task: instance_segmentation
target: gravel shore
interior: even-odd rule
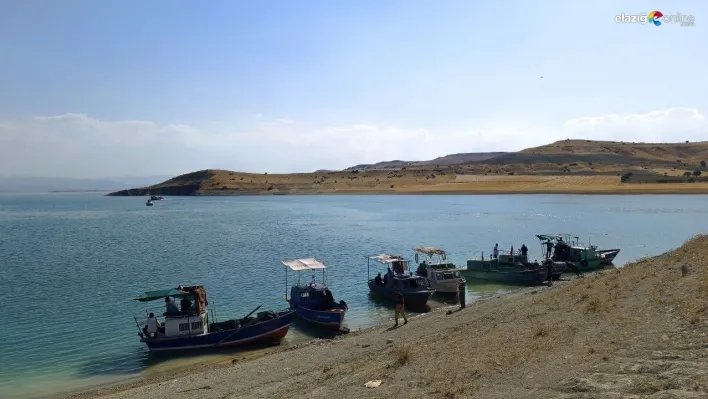
[[[320,340],[289,348],[274,347],[250,356],[240,356],[225,364],[207,365],[68,396],[72,398],[154,399],[203,398],[289,398],[301,396],[311,398],[599,398],[708,398],[708,236],[697,236],[677,249],[656,257],[640,260],[619,269],[607,270],[548,287],[530,288],[476,302],[461,311],[455,307],[438,310],[409,319],[409,323],[394,329],[385,325],[329,340]],[[367,388],[365,383],[381,379],[379,387]]]

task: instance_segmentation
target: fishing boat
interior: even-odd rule
[[[620,249],[611,249],[609,250],[599,250],[597,251],[600,255],[602,259],[602,265],[607,265],[612,264],[614,260],[620,251]]]
[[[251,317],[262,305],[257,307],[243,318],[218,322],[214,309],[209,313],[206,289],[201,285],[197,286],[179,286],[175,288],[146,292],[134,299],[140,302],[165,301],[167,312],[145,311],[145,327],[141,328],[138,315],[134,316],[140,339],[150,351],[171,351],[226,347],[236,347],[258,343],[278,342],[287,334],[295,312],[291,310],[271,311],[262,311]],[[178,309],[174,301],[180,299],[180,308]],[[150,331],[151,324],[155,330]]]
[[[428,258],[420,262],[416,274],[425,277],[429,282],[430,286],[434,289],[436,293],[445,294],[458,294],[460,282],[466,282],[465,278],[460,274],[460,270],[451,262],[447,262],[447,253],[443,249],[428,246],[424,247],[418,247],[414,249],[415,253],[415,260],[417,264],[420,260],[420,254]]]
[[[399,291],[404,298],[404,303],[409,307],[425,307],[429,299],[435,291],[431,288],[427,279],[423,277],[412,275],[408,272],[409,266],[409,261],[397,255],[381,254],[367,257],[367,271],[368,283],[371,293],[392,301],[396,300],[395,292]],[[370,265],[372,260],[388,266],[386,274],[382,277],[380,272],[375,278],[371,278],[370,273]]]
[[[556,263],[561,262],[565,263],[577,272],[598,269],[603,267],[603,259],[596,246],[591,245],[585,246],[579,242],[579,237],[566,234],[545,234],[536,236],[539,240],[545,255],[545,259],[549,259]]]
[[[164,197],[155,195],[151,195],[150,198],[150,200],[155,201],[160,200],[164,200]]]
[[[468,278],[500,282],[509,284],[528,285],[537,285],[547,281],[547,269],[545,264],[537,261],[530,262],[528,255],[524,256],[519,252],[498,250],[497,257],[490,257],[485,259],[483,251],[480,257],[467,260],[467,268],[462,270],[461,274]],[[552,275],[552,280],[559,280],[566,268],[566,264],[562,262],[557,262],[553,264]]]
[[[332,293],[326,283],[326,266],[321,262],[313,258],[286,260],[282,262],[285,267],[286,275],[286,300],[299,317],[308,322],[329,329],[340,330],[344,321],[346,312],[348,308],[347,304],[342,300],[336,303]],[[311,282],[307,284],[300,284],[300,272],[322,270],[322,283],[316,283],[314,274]],[[288,269],[298,272],[298,281],[290,289],[290,297],[287,296],[288,282]]]
[[[148,206],[152,206],[154,205],[151,199],[149,199],[147,200],[145,205]]]

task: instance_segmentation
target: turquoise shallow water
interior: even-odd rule
[[[561,232],[574,233],[602,248],[622,248],[615,265],[676,247],[693,235],[708,230],[707,196],[578,196],[544,195],[491,196],[310,196],[170,198],[145,208],[143,198],[76,194],[14,195],[0,195],[0,278],[6,291],[0,309],[3,317],[0,364],[0,398],[24,398],[131,377],[164,361],[148,356],[138,339],[132,315],[145,307],[131,299],[143,291],[185,284],[204,284],[220,319],[241,316],[262,303],[264,308],[284,308],[285,282],[281,259],[314,256],[329,264],[329,284],[338,299],[345,299],[350,307],[347,323],[352,330],[385,321],[392,315],[389,308],[369,297],[366,282],[366,255],[390,251],[412,257],[414,245],[431,245],[446,248],[452,260],[463,265],[466,258],[489,252],[496,241],[502,249],[526,243],[534,256],[541,252],[534,234]],[[470,284],[468,300],[510,287]],[[294,327],[285,343],[308,337],[312,332]]]

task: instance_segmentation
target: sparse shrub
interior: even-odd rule
[[[697,177],[701,176],[702,172],[700,170],[696,170],[692,172],[693,176]]]
[[[689,268],[688,265],[684,264],[682,264],[681,267],[681,273],[684,278],[689,272]]]
[[[394,349],[393,353],[395,358],[394,366],[401,367],[407,364],[410,360],[411,355],[410,350],[408,346],[402,346]]]
[[[703,159],[701,162],[700,160],[700,165],[702,168],[706,168],[706,163]]]
[[[394,188],[394,187],[393,183],[391,186],[390,184],[390,188]]]

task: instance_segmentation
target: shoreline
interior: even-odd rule
[[[126,399],[180,397],[187,391],[191,398],[236,397],[288,398],[302,396],[321,398],[405,396],[410,398],[453,397],[505,398],[592,397],[600,398],[659,395],[680,398],[708,396],[708,348],[704,343],[708,330],[708,236],[696,236],[677,249],[630,263],[621,268],[589,273],[549,287],[528,287],[474,301],[463,310],[456,310],[457,306],[439,308],[410,319],[408,324],[395,329],[384,325],[361,330],[330,340],[314,340],[288,348],[276,347],[250,357],[239,355],[230,362],[199,366],[61,397]],[[381,379],[381,386],[366,389],[364,383]]]
[[[314,338],[287,346],[283,346],[278,344],[257,346],[247,349],[243,353],[223,354],[230,359],[203,362],[170,368],[152,375],[144,375],[131,377],[118,381],[93,386],[86,389],[81,388],[61,393],[45,395],[37,399],[82,399],[97,398],[127,391],[131,389],[164,382],[195,374],[213,371],[217,369],[227,368],[236,363],[248,363],[264,357],[287,352],[302,350],[314,345],[319,345],[325,342],[341,341],[372,333],[379,330],[390,328],[389,324],[379,323],[375,325],[350,331],[349,333],[331,338]],[[547,287],[511,286],[509,291],[484,295],[471,302],[467,302],[467,307],[473,304],[528,292]],[[407,317],[412,321],[426,316],[459,308],[459,305],[445,305],[439,307],[431,308],[427,312]],[[569,275],[560,281],[554,282],[554,286],[566,284],[576,279],[575,275]]]

